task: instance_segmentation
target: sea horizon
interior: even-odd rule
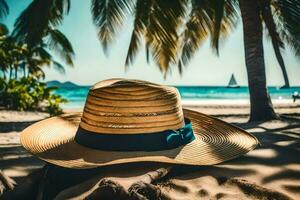
[[[238,88],[229,88],[226,86],[221,86],[183,85],[178,86],[176,85],[172,85],[177,88],[180,94],[183,104],[187,104],[200,105],[207,103],[212,104],[236,104],[240,105],[249,104],[249,91],[247,86],[241,86]],[[83,108],[88,92],[91,86],[86,85],[82,86],[75,84],[71,82],[57,83],[59,84],[52,84],[52,85],[47,82],[50,86],[55,86],[58,88],[53,93],[60,95],[64,98],[69,101],[61,106],[65,109]],[[282,88],[273,86],[269,86],[268,89],[270,95],[273,102],[292,103],[292,94],[296,92],[300,92],[300,86],[293,86],[289,88]]]
[[[87,87],[89,88],[93,86],[95,84],[81,84],[76,82],[70,81],[63,81],[55,80],[51,80],[49,81],[45,81],[45,82],[48,86],[67,87]],[[228,85],[222,84],[224,85],[218,84],[214,85],[196,84],[185,84],[187,85],[181,84],[163,84],[162,82],[162,85],[167,85],[175,87],[226,87],[227,89]],[[284,84],[280,85],[269,85],[266,87],[271,88],[285,89],[286,88],[281,88]],[[300,88],[300,85],[295,85],[291,84],[289,88]],[[239,84],[238,87],[248,88],[248,85]],[[70,86],[63,86],[66,84],[73,84]]]

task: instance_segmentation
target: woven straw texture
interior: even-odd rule
[[[184,120],[178,91],[173,87],[159,85],[148,82],[136,80],[116,79],[109,79],[111,80],[102,81],[96,84],[90,90],[86,102],[82,118],[80,123],[80,127],[91,132],[111,134],[115,133],[122,134],[149,133],[158,132],[170,129],[175,130],[181,128],[184,124]]]
[[[184,114],[192,121],[192,125],[196,136],[196,140],[184,146],[175,149],[163,151],[143,152],[125,152],[103,151],[87,148],[78,144],[74,140],[75,134],[78,128],[81,116],[81,113],[69,114],[44,120],[33,125],[24,130],[21,136],[21,143],[28,151],[42,159],[53,164],[65,167],[82,169],[114,164],[149,161],[176,164],[199,165],[210,165],[217,164],[235,158],[244,154],[255,148],[258,143],[255,137],[244,131],[238,128],[219,120],[200,113],[188,110],[184,110]]]
[[[116,164],[135,162],[156,162],[176,164],[197,165],[211,165],[223,162],[237,157],[248,152],[257,146],[258,142],[254,136],[239,128],[217,119],[198,112],[182,109],[178,92],[175,88],[136,80],[112,79],[97,83],[92,87],[87,98],[83,114],[81,113],[71,113],[51,118],[35,123],[24,130],[21,135],[21,143],[29,152],[50,163],[64,167],[81,169]],[[76,133],[80,128],[91,131],[95,134],[103,133],[108,134],[144,134],[172,129],[176,130],[184,125],[184,117],[190,118],[196,139],[190,143],[171,150],[157,151],[130,151],[126,152],[114,151],[106,151],[88,148],[76,143],[74,139]]]

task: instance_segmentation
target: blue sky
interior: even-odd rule
[[[72,81],[79,84],[90,85],[104,79],[119,77],[141,79],[163,84],[182,85],[226,85],[228,82],[232,73],[235,74],[237,81],[240,85],[247,85],[247,77],[244,58],[243,39],[241,23],[228,39],[221,43],[220,56],[218,57],[213,53],[207,41],[185,69],[181,77],[175,65],[165,81],[159,70],[153,63],[147,64],[145,57],[145,52],[142,47],[133,66],[125,73],[124,64],[132,30],[132,22],[127,21],[114,44],[110,46],[108,57],[103,53],[101,45],[97,37],[96,30],[91,20],[90,7],[90,1],[84,0],[72,0],[71,10],[68,16],[66,16],[63,24],[59,28],[69,39],[73,45],[76,55],[74,68],[66,67],[66,74],[62,75],[52,69],[46,69],[46,80]],[[267,81],[268,85],[277,86],[283,85],[283,79],[272,48],[271,43],[267,38],[264,41]],[[300,86],[300,60],[294,57],[294,54],[287,48],[283,54],[291,84],[293,86]],[[32,0],[7,0],[10,7],[10,15],[3,21],[12,29],[14,21],[19,14],[28,4]]]

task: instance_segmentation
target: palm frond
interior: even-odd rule
[[[0,68],[2,72],[6,72],[9,69],[10,65],[9,57],[8,52],[2,47],[2,43],[0,46]]]
[[[6,16],[6,14],[7,16],[9,12],[9,8],[5,0],[0,0],[0,19]]]
[[[150,11],[151,7],[151,0],[137,0],[135,10],[134,28],[133,29],[129,46],[125,63],[126,68],[127,67],[132,64],[139,49],[140,48],[141,40],[145,34],[147,23],[148,25],[148,18],[149,16],[147,11]]]
[[[300,14],[299,9],[300,11],[300,5],[298,0],[271,0],[271,5],[273,9],[273,15],[275,19],[276,26],[277,26],[280,37],[284,41],[291,47],[297,57],[300,58]]]
[[[124,19],[126,18],[127,14],[131,13],[134,4],[134,0],[92,0],[91,13],[92,11],[93,21],[98,30],[98,36],[102,44],[102,45],[104,52],[107,52],[107,47],[114,39],[120,28],[123,24]]]
[[[52,62],[51,60],[47,59],[42,59],[38,57],[29,57],[27,61],[27,62],[29,66],[30,67],[34,69],[34,68],[38,68],[42,69],[42,67],[46,66],[50,66]]]
[[[225,39],[231,32],[236,26],[239,16],[237,9],[238,5],[236,0],[212,0],[208,2],[210,6],[213,10],[213,24],[214,24],[212,32],[211,41],[211,45],[214,50],[215,50],[217,55],[219,54],[219,40],[221,39]]]
[[[270,2],[269,0],[260,0],[259,3],[260,10],[261,12],[262,18],[267,28],[269,35],[271,38],[272,43],[276,58],[278,62],[282,69],[285,69],[285,64],[281,53],[281,49],[284,49],[284,43],[280,37],[277,31],[277,28],[273,18],[271,9]]]
[[[184,30],[181,36],[182,38],[182,43],[181,58],[182,64],[186,66],[190,60],[202,44],[209,36],[210,33],[213,28],[213,22],[211,10],[207,8],[206,2],[201,0],[193,0],[192,3],[192,7],[191,12],[190,12],[188,21],[186,22]]]
[[[215,49],[218,56],[219,52],[219,37],[220,39],[221,26],[224,15],[224,10],[225,0],[212,0],[211,3],[214,10],[215,11],[214,16],[214,26],[213,33],[211,37],[211,44],[214,50]]]
[[[262,17],[272,41],[273,45],[273,46],[277,46],[279,48],[283,48],[284,50],[284,43],[281,39],[277,31],[277,29],[272,13],[270,4],[268,0],[263,0],[259,1],[259,3],[260,9]]]
[[[60,63],[56,61],[54,61],[53,60],[52,65],[54,68],[54,69],[58,71],[59,73],[64,74],[66,73],[64,66]]]
[[[29,66],[28,69],[29,73],[34,76],[39,77],[41,77],[43,79],[45,78],[45,74],[43,70],[40,66],[36,65],[31,65],[33,66]]]
[[[65,35],[57,29],[51,29],[49,30],[48,31],[49,36],[48,41],[48,45],[50,49],[56,51],[57,54],[60,55],[61,59],[67,64],[71,66],[73,66],[74,52],[72,45]]]
[[[147,42],[145,49],[146,53],[146,60],[149,65],[150,60],[150,56],[149,53],[150,55],[149,50],[149,46]]]
[[[55,27],[58,25],[60,25],[63,19],[64,15],[68,13],[70,8],[70,0],[33,0],[25,10],[21,14],[17,19],[15,23],[14,28],[13,34],[17,39],[25,42],[32,46],[38,44],[47,33],[49,27]]]
[[[165,76],[170,69],[170,65],[178,63],[178,50],[180,43],[179,39],[178,34],[180,28],[183,23],[187,13],[187,0],[165,0],[163,1],[154,1],[151,9],[149,13],[149,22],[147,27],[146,40],[146,44],[148,47],[150,53],[162,72]]]
[[[52,25],[59,25],[63,19],[63,15],[68,14],[70,10],[71,4],[71,0],[55,0],[53,3],[53,4],[52,12],[56,12],[55,13],[54,15],[58,18],[60,19],[58,20],[51,20]],[[54,22],[58,22],[58,24],[54,24]]]
[[[7,35],[9,32],[9,31],[6,25],[0,23],[0,37],[3,36]]]
[[[45,60],[53,60],[53,58],[51,54],[43,47],[42,46],[38,46],[36,47],[32,49],[31,49],[30,53],[34,55],[29,55],[32,56],[38,56],[40,59]]]
[[[191,10],[188,21],[186,22],[184,30],[181,36],[182,38],[182,43],[181,58],[182,64],[186,66],[197,51],[206,39],[211,38],[211,45],[218,55],[219,51],[219,42],[220,38],[224,40],[236,25],[239,19],[239,15],[237,11],[237,7],[238,5],[236,0],[192,0],[191,5]]]

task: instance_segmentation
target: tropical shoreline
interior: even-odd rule
[[[200,86],[181,86],[177,88],[180,94],[183,103],[198,105],[205,104],[218,104],[222,105],[226,104],[236,104],[240,105],[249,104],[249,92],[248,88],[244,87],[238,88],[216,87]],[[80,108],[84,106],[85,100],[89,90],[89,87],[77,86],[79,87],[59,87],[59,89],[55,90],[54,93],[59,95],[64,98],[69,101],[61,106],[66,109],[73,108]],[[300,87],[294,87],[286,89],[277,89],[273,87],[269,89],[269,93],[274,104],[283,103],[293,103],[292,94],[300,91]]]
[[[220,100],[182,100],[182,104],[184,108],[195,110],[202,112],[206,114],[218,116],[225,115],[249,115],[250,109],[250,104],[249,100],[233,100],[224,99]],[[273,100],[272,102],[275,109],[277,113],[282,114],[287,114],[300,113],[300,101],[293,102],[292,100]],[[65,112],[83,112],[83,106],[75,106],[70,107],[66,106],[63,106]]]
[[[100,1],[48,1],[36,0],[23,2],[0,0],[0,199],[33,199],[70,199],[101,198],[108,199],[163,199],[167,200],[200,199],[291,200],[300,198],[300,82],[299,76],[300,40],[300,10],[299,0],[263,1],[202,1],[159,1],[153,2],[127,1],[104,3]],[[164,170],[149,171],[152,164]],[[78,121],[79,112],[83,112],[80,128]],[[178,90],[173,90],[157,84],[166,84]],[[139,169],[143,171],[142,176],[134,176]],[[77,85],[77,83],[96,84],[92,86]],[[120,183],[113,178],[125,180],[126,184]],[[271,43],[266,41],[265,35],[269,35]],[[102,166],[92,169],[82,170],[93,166]],[[227,39],[230,45],[222,45]],[[134,164],[129,161],[145,162]],[[144,52],[147,56],[139,57]],[[99,48],[103,50],[99,55]]]
[[[213,106],[217,106],[221,105],[225,107],[228,106],[242,106],[249,107],[250,105],[250,100],[246,99],[202,99],[193,100],[185,99],[186,100],[182,100],[182,105],[185,106],[206,106],[204,105]],[[288,107],[296,107],[300,106],[300,102],[299,100],[295,102],[294,103],[292,99],[274,99],[273,98],[272,103],[275,107],[287,106]]]
[[[255,150],[238,159],[233,160],[217,166],[205,167],[205,173],[201,172],[194,172],[190,174],[180,176],[170,180],[172,183],[180,185],[188,185],[189,190],[197,185],[211,182],[214,186],[219,176],[227,176],[241,181],[245,180],[254,184],[250,187],[264,187],[273,191],[277,191],[294,199],[300,198],[299,188],[296,188],[300,185],[299,174],[299,159],[300,107],[299,103],[293,104],[286,102],[281,104],[277,102],[274,103],[276,111],[287,117],[280,120],[275,120],[268,122],[247,123],[249,110],[247,105],[239,101],[224,103],[220,105],[220,101],[216,101],[212,104],[207,104],[207,102],[187,102],[183,102],[184,108],[196,110],[212,115],[242,128],[253,134],[259,139],[261,146]],[[46,113],[34,112],[24,112],[0,110],[0,147],[1,170],[6,174],[14,178],[18,182],[29,173],[41,167],[44,162],[30,155],[20,146],[19,139],[20,132],[29,125],[50,116]],[[223,185],[217,185],[218,188],[227,192],[232,190]],[[182,181],[186,176],[191,176],[196,173],[198,178],[192,178]],[[213,186],[204,188],[210,193],[214,192]],[[239,195],[246,195],[240,190],[233,190]],[[64,112],[80,111],[80,109],[69,109]],[[177,195],[181,191],[175,190],[170,195]],[[192,197],[189,191],[188,196]],[[277,178],[276,174],[279,174]]]

